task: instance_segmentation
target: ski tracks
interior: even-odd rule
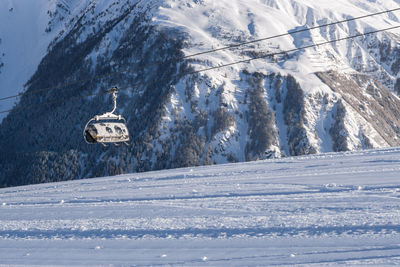
[[[169,264],[174,265],[222,265],[230,263],[234,265],[250,264],[287,265],[295,264],[322,265],[372,263],[399,263],[400,212],[399,149],[377,151],[319,155],[275,160],[163,171],[67,182],[0,189],[0,256],[12,263],[22,251],[29,253],[29,257],[20,258],[22,264],[39,261],[43,247],[51,246],[57,256],[70,242],[75,245],[65,251],[71,253],[63,259],[67,265],[72,263],[69,259],[81,257],[75,246],[91,254],[101,253],[118,258],[122,264],[135,262],[139,265]],[[134,252],[143,254],[143,259],[119,253],[124,247],[125,241],[129,244],[143,244],[143,248],[132,248]],[[97,262],[93,256],[87,259],[88,265],[108,262]],[[157,256],[155,248],[169,250]],[[37,254],[33,255],[30,247],[36,248]],[[86,246],[97,242],[101,245]],[[179,252],[184,249],[188,254]]]

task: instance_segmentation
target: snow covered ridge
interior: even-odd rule
[[[202,266],[290,266],[295,265],[316,266],[358,266],[362,265],[383,266],[399,264],[400,210],[400,148],[340,153],[331,153],[251,162],[177,169],[64,182],[25,186],[0,189],[0,250],[1,264],[22,265],[104,266],[111,264],[119,266],[165,265]]]
[[[318,47],[269,59],[262,59],[192,75],[184,75],[191,70],[197,70],[303,46],[397,25],[400,12],[395,12],[252,44],[244,47],[184,58],[198,52],[326,23],[369,14],[398,7],[397,1],[297,1],[293,0],[277,1],[211,1],[88,0],[41,1],[41,11],[39,33],[27,40],[39,40],[38,50],[29,71],[13,80],[6,72],[18,73],[18,60],[5,57],[0,80],[19,91],[24,83],[27,93],[63,83],[63,87],[35,94],[24,94],[16,107],[34,106],[30,110],[14,109],[3,121],[0,128],[0,186],[7,186],[65,180],[189,166],[215,164],[327,152],[396,146],[400,145],[399,99],[400,83],[397,78],[400,67],[399,31],[383,32],[365,37]],[[127,120],[132,142],[132,147],[105,149],[84,144],[81,132],[87,119],[108,109],[110,100],[99,93],[115,85],[122,88],[120,111]],[[6,15],[23,18],[21,11],[24,6],[10,0],[9,4],[16,7]],[[0,30],[0,52],[6,41]],[[53,103],[48,105],[38,105],[44,102]]]
[[[290,58],[277,63],[261,60],[247,64],[238,65],[204,74],[210,77],[216,88],[223,87],[224,92],[222,100],[230,112],[242,114],[254,104],[242,105],[247,92],[252,90],[253,84],[240,84],[243,80],[243,69],[252,74],[257,73],[266,76],[257,78],[269,109],[276,114],[275,123],[280,138],[262,146],[263,150],[275,151],[279,155],[293,155],[338,150],[349,150],[398,145],[398,126],[393,128],[394,133],[388,139],[376,132],[379,128],[366,123],[363,112],[379,114],[376,109],[361,110],[347,101],[342,101],[343,93],[339,94],[335,88],[338,84],[327,84],[317,78],[314,73],[328,71],[341,73],[345,76],[359,74],[366,75],[371,81],[365,81],[363,85],[353,85],[354,89],[367,98],[371,98],[365,90],[368,83],[380,82],[393,91],[395,87],[397,74],[399,70],[397,32],[368,36],[362,40],[358,39],[315,48],[297,54]],[[303,27],[309,27],[398,7],[395,1],[363,2],[338,1],[333,4],[329,1],[199,1],[192,3],[172,1],[159,11],[166,18],[157,20],[161,23],[177,27],[189,33],[191,44],[185,51],[186,56],[206,50],[278,34]],[[399,14],[393,13],[315,30],[300,34],[258,43],[238,49],[226,50],[199,56],[201,60],[194,63],[197,69],[202,69],[205,64],[215,66],[245,59],[261,53],[292,49],[306,45],[345,37],[357,33],[398,24]],[[238,125],[225,131],[229,141],[216,137],[224,148],[219,152],[226,154],[243,155],[242,151],[233,150],[245,146],[248,135],[243,137],[243,133],[250,128],[247,120],[243,129]],[[340,148],[334,145],[338,136],[333,133],[333,122],[337,119],[336,110],[337,102],[343,103],[346,114],[343,118],[346,145]],[[279,102],[286,94],[285,76],[292,76],[303,92],[294,98],[297,103],[289,103],[287,108]],[[294,108],[301,114],[294,127],[289,124],[285,110]],[[395,98],[395,108],[384,108],[397,115],[399,102]],[[246,158],[259,158],[262,153],[244,153]],[[273,74],[279,74],[278,78],[268,79]],[[387,89],[380,86],[382,93],[386,95]],[[192,101],[202,102],[201,95]],[[290,132],[290,128],[296,128],[295,134]],[[243,140],[235,142],[232,137]],[[241,118],[234,118],[238,123]],[[265,124],[270,123],[264,119]]]

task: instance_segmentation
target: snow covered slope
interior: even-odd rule
[[[393,91],[395,86],[398,72],[396,56],[398,52],[398,39],[399,29],[394,31],[316,47],[292,54],[287,57],[276,57],[272,59],[263,59],[205,72],[205,81],[200,79],[193,81],[196,87],[191,94],[191,102],[196,102],[195,107],[199,109],[210,109],[205,103],[207,98],[215,107],[221,101],[234,119],[211,144],[221,153],[212,157],[219,162],[228,161],[226,156],[231,154],[238,160],[266,157],[251,146],[252,142],[259,143],[268,154],[272,151],[275,156],[292,155],[399,145],[397,141],[399,134],[397,130],[387,133],[379,132],[379,127],[373,126],[363,113],[379,113],[367,104],[364,111],[354,105],[364,105],[367,100],[354,103],[349,99],[344,99],[347,94],[360,98],[353,93],[344,91],[339,93],[336,87],[340,84],[350,87],[344,79],[357,80],[359,75],[366,79],[364,83],[352,86],[360,94],[374,101],[365,88],[373,85],[374,81],[378,81]],[[397,1],[302,1],[293,0],[283,1],[226,1],[166,1],[154,20],[161,24],[187,32],[190,37],[188,47],[184,49],[185,55],[192,55],[204,51],[306,28],[395,8],[399,6]],[[235,49],[224,50],[208,54],[195,56],[191,65],[200,70],[210,66],[216,66],[253,58],[264,54],[288,50],[342,38],[368,31],[399,25],[400,12],[395,12],[322,28],[256,43]],[[260,135],[255,138],[243,133],[253,131],[251,124],[251,110],[255,101],[248,96],[253,88],[258,86],[266,103],[265,107],[276,115],[275,120],[268,128],[276,127],[275,137],[263,144],[261,139],[268,139]],[[284,101],[288,94],[295,94],[288,88],[286,77],[291,76],[301,91],[294,101]],[[336,144],[341,137],[333,132],[335,120],[343,121],[346,143]],[[335,77],[335,83],[330,84],[314,73],[339,72],[344,78]],[[222,88],[221,98],[213,101],[213,93],[201,88],[208,88],[204,83],[210,84],[215,88]],[[346,116],[338,119],[336,112],[338,104],[342,99]],[[300,117],[287,119],[287,110],[296,109]],[[179,96],[184,95],[185,87],[177,87]],[[268,120],[255,118],[264,124],[268,124]],[[250,77],[245,73],[259,74],[255,77]],[[248,119],[241,120],[241,114]],[[186,117],[188,108],[184,107]],[[297,119],[299,125],[294,125]],[[191,78],[184,79],[184,83]],[[247,142],[250,136],[251,142]]]
[[[223,165],[179,169],[83,180],[0,189],[0,252],[1,264],[90,266],[95,265],[124,265],[245,266],[254,265],[283,266],[296,264],[308,266],[363,265],[381,266],[400,263],[400,148],[347,153],[327,154]]]

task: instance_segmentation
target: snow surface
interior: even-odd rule
[[[253,162],[179,169],[83,180],[0,189],[0,264],[88,266],[93,265],[125,265],[244,266],[255,265],[282,266],[296,264],[302,266],[365,265],[379,266],[400,264],[400,148],[347,153],[333,153]]]

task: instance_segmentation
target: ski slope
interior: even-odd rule
[[[159,265],[198,266],[250,266],[255,265],[282,266],[295,264],[309,266],[358,265],[385,265],[400,264],[400,148],[394,148],[348,153],[326,154],[233,164],[180,169],[84,180],[0,189],[0,265],[64,265],[69,266],[114,265],[155,266]]]

